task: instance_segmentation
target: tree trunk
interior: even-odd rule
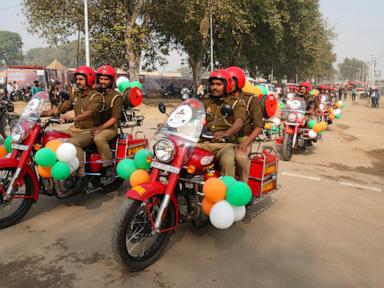
[[[196,59],[195,57],[193,60],[191,57],[189,61],[192,68],[193,75],[193,79],[196,90],[199,86],[201,82],[202,70],[202,58]]]
[[[125,39],[126,49],[128,64],[128,69],[129,77],[130,81],[139,81],[139,75],[141,59],[141,49],[137,48],[133,40],[133,35],[135,23],[136,19],[140,16],[142,9],[145,3],[145,0],[139,0],[133,10],[132,14],[126,18],[126,26]],[[145,23],[142,24],[145,25]]]

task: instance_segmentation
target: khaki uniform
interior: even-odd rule
[[[246,104],[246,108],[248,115],[248,117],[242,130],[242,135],[244,138],[239,140],[240,144],[244,139],[250,135],[255,128],[263,128],[263,116],[259,100],[257,96],[251,94],[240,92],[239,96],[244,100]],[[250,169],[250,163],[249,156],[252,146],[252,142],[248,147],[246,152],[236,150],[235,156],[237,172],[243,182],[248,182],[249,171]]]
[[[102,93],[104,98],[104,106],[103,110],[101,114],[101,125],[113,117],[119,121],[121,119],[121,115],[123,107],[123,98],[121,94],[113,89],[109,89],[109,90]],[[100,131],[93,139],[96,145],[98,151],[103,161],[103,167],[111,166],[112,154],[109,145],[109,141],[113,139],[117,134],[118,128],[117,123],[112,127]]]
[[[207,121],[206,127],[213,133],[220,131],[224,131],[231,127],[236,119],[242,119],[244,123],[247,118],[247,113],[245,107],[245,103],[243,99],[236,98],[235,96],[231,95],[221,99],[209,98],[203,99],[205,109],[208,114],[206,119]],[[235,135],[230,143],[204,141],[199,143],[198,147],[205,149],[214,153],[219,162],[222,175],[235,176],[235,149],[237,138]],[[219,119],[223,117],[220,111],[220,109],[223,104],[230,104],[233,110],[233,116],[217,121]]]
[[[88,90],[81,92],[77,91],[71,95],[70,99],[66,101],[60,106],[59,111],[60,114],[66,113],[67,111],[74,110],[76,116],[86,111],[92,111],[92,119],[77,122],[76,121],[69,131],[65,131],[72,136],[68,141],[76,146],[77,150],[77,156],[80,162],[80,171],[83,172],[84,168],[84,161],[83,148],[91,145],[93,140],[91,134],[91,129],[100,125],[101,123],[100,111],[101,111],[103,104],[103,96],[95,90]]]

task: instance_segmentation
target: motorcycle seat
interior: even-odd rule
[[[92,145],[90,146],[85,147],[84,150],[85,152],[90,153],[99,153],[97,152],[97,148],[95,144],[96,143],[92,143]],[[111,148],[115,148],[117,140],[121,137],[120,136],[119,134],[114,137],[114,138],[109,141],[109,145]]]

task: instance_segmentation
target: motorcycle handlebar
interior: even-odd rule
[[[210,140],[214,139],[213,134],[209,134],[203,133],[202,135],[201,133],[201,138],[204,138]],[[223,136],[222,141],[222,142],[226,142],[230,141],[230,137],[228,136]]]

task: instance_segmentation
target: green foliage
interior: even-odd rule
[[[17,33],[6,31],[0,31],[0,64],[6,64],[10,65],[15,64],[19,64],[20,62],[20,50],[22,46],[22,41],[21,36]]]
[[[364,70],[367,74],[368,68],[367,64],[363,61],[359,60],[355,58],[349,59],[351,58],[345,58],[343,62],[338,64],[340,78],[344,80],[356,80],[356,76]]]
[[[29,65],[41,65],[45,66],[52,62],[55,59],[59,60],[64,66],[69,67],[74,67],[84,64],[84,60],[77,63],[77,41],[73,41],[71,42],[62,44],[57,47],[39,48],[33,48],[28,50],[25,56],[25,63]]]
[[[210,51],[209,19],[212,14],[214,33],[214,58],[221,66],[238,65],[249,71],[251,76],[262,75],[267,76],[273,68],[276,76],[281,79],[285,76],[291,79],[298,75],[301,80],[311,77],[322,78],[332,77],[334,70],[332,66],[336,56],[332,51],[333,32],[324,21],[319,8],[319,0],[231,0],[118,0],[89,0],[89,17],[91,41],[91,61],[94,66],[106,63],[127,69],[131,75],[131,80],[137,80],[141,59],[144,55],[143,68],[154,71],[156,63],[165,64],[164,55],[168,55],[168,49],[176,48],[186,53],[193,72],[195,84],[200,83],[202,70],[209,67]],[[83,28],[83,0],[66,1],[62,0],[24,0],[24,12],[29,20],[29,29],[47,39],[49,43],[55,45],[82,34]],[[142,25],[137,25],[137,19],[141,19]]]

